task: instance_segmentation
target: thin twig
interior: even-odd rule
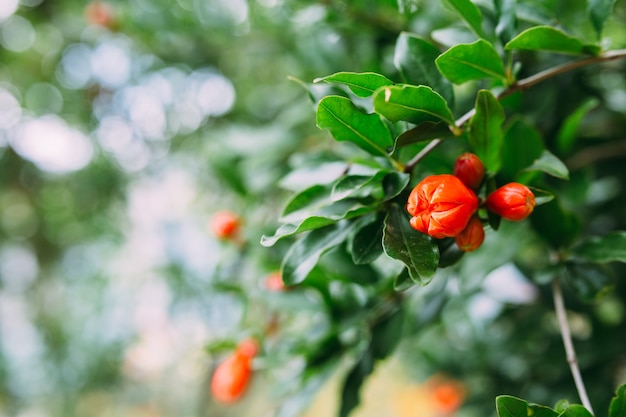
[[[556,277],[552,281],[553,287],[553,294],[556,313],[566,353],[567,360],[580,398],[583,406],[593,414],[594,413],[586,391],[584,383],[579,370],[576,353],[573,344],[570,330],[566,315],[566,314],[562,291],[558,278]]]
[[[541,82],[567,72],[581,67],[603,62],[626,58],[626,49],[620,49],[618,50],[608,51],[597,56],[566,63],[550,68],[518,81],[499,94],[496,99],[500,100],[518,91],[524,91]],[[441,143],[442,139],[434,139],[421,151],[405,165],[404,172],[412,172],[415,167],[424,157]],[[472,109],[458,119],[455,123],[455,127],[461,128],[475,113],[475,109]]]

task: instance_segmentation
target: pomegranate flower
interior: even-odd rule
[[[486,202],[487,209],[494,213],[510,221],[521,221],[530,215],[534,209],[536,203],[535,196],[529,188],[519,183],[513,182],[505,185],[497,189],[488,196]]]
[[[481,160],[475,154],[469,153],[464,153],[458,157],[454,165],[453,174],[459,178],[464,184],[473,190],[478,190],[483,180],[485,172],[485,167]]]
[[[447,174],[442,174],[427,177],[415,186],[409,196],[406,208],[412,217],[410,221],[412,228],[435,238],[455,237],[464,230],[472,216],[478,208],[478,200],[474,192],[465,185],[455,176]]]

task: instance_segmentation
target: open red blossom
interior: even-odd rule
[[[513,182],[505,185],[497,189],[488,196],[486,202],[487,209],[508,220],[515,221],[521,221],[530,215],[534,209],[536,203],[535,196],[529,188],[519,183]]]
[[[413,216],[409,222],[413,228],[434,238],[455,237],[464,230],[472,216],[478,208],[478,200],[474,192],[466,186],[455,176],[447,174],[442,174],[427,177],[415,186],[409,196],[406,209]]]

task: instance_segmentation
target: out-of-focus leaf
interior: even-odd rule
[[[348,237],[348,250],[354,263],[358,265],[371,263],[375,260],[383,253],[382,241],[383,235],[384,217],[383,213],[379,214],[371,213],[358,219]]]
[[[371,348],[374,359],[379,360],[384,359],[392,353],[402,338],[402,334],[405,318],[405,309],[398,307],[390,313],[383,317],[372,327],[371,331],[372,335]]]
[[[516,119],[509,125],[504,134],[502,153],[502,164],[500,170],[500,175],[507,181],[511,181],[516,180],[519,172],[523,169],[531,165],[533,161],[539,158],[544,148],[542,139],[538,131],[523,119]]]
[[[570,288],[574,291],[579,298],[585,301],[593,301],[600,298],[614,287],[614,278],[611,270],[604,265],[589,263],[568,262],[566,265],[566,282]]]
[[[496,410],[498,414],[498,417],[528,417],[528,402],[516,397],[505,395],[500,396],[496,397]]]
[[[583,406],[579,404],[572,404],[565,409],[558,417],[593,417],[593,415]]]
[[[396,276],[394,280],[394,290],[399,292],[404,291],[410,288],[415,285],[415,283],[410,276],[407,268],[404,268],[401,273]]]
[[[496,14],[497,23],[496,28],[496,35],[504,42],[508,42],[513,37],[516,32],[517,27],[516,0],[494,0],[494,6]]]
[[[350,413],[360,402],[360,391],[366,377],[373,371],[374,361],[371,353],[368,349],[359,361],[355,365],[348,374],[343,386],[341,396],[341,403],[339,413],[339,417],[347,417]]]
[[[557,198],[541,206],[536,206],[529,219],[537,233],[549,243],[553,248],[565,248],[570,246],[580,232],[580,221],[573,213],[564,209]]]
[[[506,80],[507,76],[501,59],[492,44],[482,39],[473,43],[456,45],[446,51],[436,59],[436,65],[444,76],[452,82],[456,84],[462,84],[468,81],[473,80],[486,78]]]
[[[598,263],[621,262],[626,262],[626,231],[615,231],[603,236],[592,237],[585,239],[575,246],[571,251],[571,255],[575,257]]]
[[[450,137],[454,135],[447,124],[440,122],[426,122],[420,124],[415,127],[404,132],[396,140],[396,148],[405,146],[424,141],[428,141],[434,139]]]
[[[429,236],[416,231],[410,227],[409,220],[401,208],[397,206],[393,206],[390,210],[385,220],[385,224],[383,240],[383,246],[386,254],[392,258],[400,260],[407,265],[410,276],[415,282],[423,285],[427,284],[434,275],[437,269],[439,256],[438,247]]]
[[[383,87],[374,94],[374,108],[377,113],[382,115],[393,122],[406,121],[416,124],[427,122],[436,122],[443,121],[453,126],[455,125],[454,117],[445,99],[431,88],[427,86],[397,85],[395,86]]]
[[[600,102],[595,98],[590,98],[582,103],[578,108],[565,119],[557,135],[557,145],[560,152],[566,153],[571,150],[577,137],[577,132],[581,122],[587,113],[595,108]]]
[[[440,55],[441,51],[428,41],[410,33],[404,32],[399,36],[395,46],[394,61],[395,66],[406,83],[416,85],[427,85],[440,94],[448,103],[452,109],[454,106],[454,94],[451,83],[441,75],[435,64],[436,58]]]
[[[548,191],[534,187],[529,186],[528,188],[532,191],[535,197],[535,200],[536,206],[546,204],[551,201],[555,198],[554,194]]]
[[[501,153],[503,142],[503,138],[502,125],[505,119],[504,111],[498,100],[487,90],[480,90],[477,96],[475,107],[476,111],[469,124],[469,143],[475,153],[483,162],[487,170],[494,174],[499,171],[501,164]]]
[[[369,97],[380,87],[395,84],[390,80],[381,74],[370,72],[363,73],[347,72],[339,72],[328,76],[314,80],[315,83],[324,82],[345,84],[356,95],[360,97]]]
[[[609,409],[609,413],[608,417],[618,417],[626,415],[626,384],[622,384],[617,388],[615,397],[613,397],[610,403]]]
[[[285,256],[281,270],[284,283],[287,285],[294,285],[303,282],[309,273],[315,266],[323,254],[343,242],[346,238],[350,230],[351,222],[344,221],[311,231],[302,238],[293,244]]]
[[[588,4],[587,11],[590,19],[597,34],[598,38],[601,38],[604,26],[604,25],[611,14],[616,0],[588,0]]]
[[[524,171],[541,171],[560,179],[567,180],[569,179],[569,171],[563,162],[549,151],[544,149],[539,158],[534,161],[532,165],[524,169]]]
[[[483,18],[481,13],[477,6],[473,4],[470,0],[444,0],[444,3],[451,7],[461,19],[465,21],[473,32],[480,38],[488,38],[482,27]]]
[[[364,150],[374,155],[384,156],[387,155],[388,150],[392,148],[394,140],[389,130],[377,114],[363,114],[348,98],[337,96],[328,96],[320,101],[317,111],[317,124],[319,128],[329,130],[334,138],[339,141],[348,141],[355,144]]]
[[[584,44],[581,40],[571,36],[560,30],[550,26],[537,26],[528,29],[518,35],[505,45],[505,49],[512,50],[518,49],[529,50],[537,50],[565,54],[577,55],[590,54],[595,55],[601,52],[597,46]]]

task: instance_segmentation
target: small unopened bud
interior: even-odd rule
[[[521,221],[530,215],[534,209],[536,203],[535,196],[529,188],[519,183],[512,182],[497,189],[488,196],[486,202],[487,209],[494,213],[510,221]]]
[[[465,229],[460,234],[456,236],[455,241],[460,250],[467,252],[473,251],[479,248],[483,242],[485,237],[485,234],[482,222],[477,216],[474,216],[469,222]]]
[[[476,191],[482,183],[485,172],[485,168],[483,163],[475,154],[469,153],[464,153],[457,158],[453,170],[453,174],[457,177],[468,187]]]

